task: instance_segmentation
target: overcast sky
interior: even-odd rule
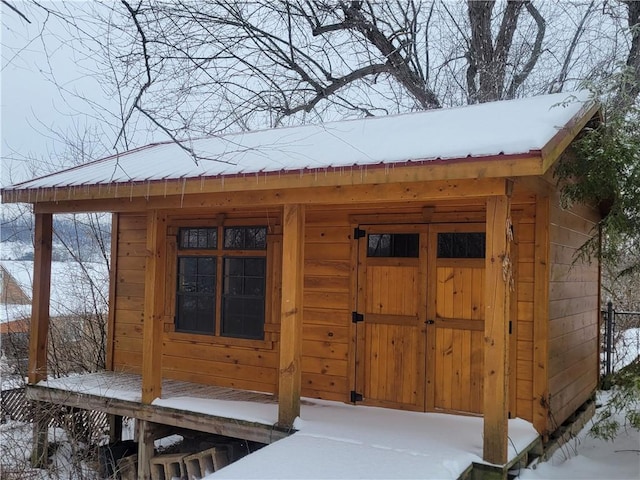
[[[18,2],[11,3],[20,6],[31,22],[27,22],[5,5],[1,5],[2,23],[1,122],[2,186],[33,177],[33,168],[26,159],[32,158],[45,160],[61,154],[65,147],[57,138],[56,132],[71,132],[96,123],[86,103],[74,97],[74,93],[88,97],[103,105],[108,105],[108,101],[93,78],[84,73],[87,65],[81,68],[75,62],[69,34],[60,21],[54,18],[46,19],[41,10],[28,7]],[[63,96],[54,82],[53,74],[57,82],[69,91]],[[45,35],[39,35],[45,26]]]

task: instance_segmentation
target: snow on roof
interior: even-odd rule
[[[182,142],[200,158],[198,162],[181,146],[173,142],[154,144],[9,187],[5,191],[28,189],[138,182],[312,169],[324,169],[357,165],[391,164],[418,161],[531,153],[539,151],[584,108],[591,104],[591,95],[587,90],[573,93],[564,93],[393,116],[381,117],[223,135]]]
[[[93,262],[86,262],[81,265],[76,262],[59,262],[53,261],[51,267],[50,316],[62,316],[87,312],[93,314],[94,308],[105,309],[107,304],[106,300],[108,296],[109,274],[106,265]],[[1,260],[0,264],[12,276],[28,297],[32,298],[32,282],[34,267],[33,261],[17,261]],[[0,322],[4,322],[27,317],[31,315],[31,305],[0,305]],[[96,286],[95,290],[90,289],[89,280]]]

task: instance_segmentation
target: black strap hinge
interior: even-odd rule
[[[360,393],[355,392],[357,391],[352,390],[350,393],[350,398],[352,403],[363,401],[363,395]]]
[[[362,238],[364,238],[366,234],[366,231],[358,228],[355,228],[354,231],[354,239],[356,240]]]
[[[353,313],[352,311],[352,323],[356,323],[364,321],[364,315],[354,311]]]
[[[509,321],[509,334],[512,334],[512,321]]]

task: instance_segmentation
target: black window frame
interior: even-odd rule
[[[204,335],[213,338],[222,338],[265,341],[265,328],[267,309],[267,290],[268,286],[267,271],[267,243],[268,227],[264,225],[238,225],[231,223],[215,226],[179,226],[177,231],[176,248],[174,332],[178,333]],[[195,317],[186,318],[187,314],[182,306],[185,298],[198,298],[198,275],[193,278],[195,293],[184,291],[181,265],[190,258],[213,259],[215,273],[213,277],[213,294],[208,296],[213,298],[210,324],[202,323],[199,318],[198,304],[193,308]],[[241,274],[230,276],[243,285],[249,284],[255,294],[226,291],[228,280],[227,263],[239,261],[243,265]],[[209,232],[215,229],[215,245],[205,245],[197,241],[185,243],[183,239],[187,237],[190,229],[196,232]],[[225,242],[226,232],[235,230],[241,239],[240,243],[229,244]],[[255,270],[247,272],[246,268],[253,264]],[[243,321],[247,322],[243,331]]]
[[[391,232],[382,232],[378,233],[367,233],[367,258],[418,258],[420,249],[420,237],[419,233],[411,233],[403,232],[399,233]],[[378,240],[376,245],[371,245],[376,237]],[[381,242],[385,242],[385,245],[381,245]]]
[[[486,232],[471,232],[465,231],[461,232],[451,231],[442,231],[437,233],[436,242],[436,257],[439,259],[484,259],[486,255]]]

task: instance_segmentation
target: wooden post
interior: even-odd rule
[[[46,403],[38,401],[32,401],[31,406],[33,416],[32,429],[33,448],[31,454],[31,466],[35,468],[46,468],[48,464],[48,426],[50,418]]]
[[[36,213],[35,218],[34,272],[33,281],[32,311],[30,324],[29,355],[29,383],[34,384],[47,377],[47,344],[49,325],[50,288],[51,278],[52,240],[52,214],[42,214]]]
[[[110,263],[109,288],[109,305],[107,330],[106,349],[105,370],[113,371],[113,362],[115,330],[116,295],[117,283],[117,261],[118,253],[119,221],[120,217],[118,213],[112,213],[111,240]]]
[[[303,205],[285,205],[283,215],[282,293],[281,306],[279,383],[279,401],[278,424],[285,427],[292,427],[295,419],[300,413],[301,377],[301,357],[303,305],[304,249],[304,237],[305,209]]]
[[[166,242],[164,241],[166,226],[166,217],[155,210],[151,210],[147,216],[147,252],[145,278],[144,318],[143,333],[142,358],[142,402],[147,404],[160,397],[162,376],[161,369],[162,339],[165,275]]]
[[[47,378],[47,351],[49,322],[52,246],[53,219],[51,214],[36,213],[35,220],[34,267],[32,305],[32,311],[30,324],[28,381],[31,385]],[[48,425],[49,417],[42,402],[33,402],[34,413],[33,432],[33,448],[31,460],[32,466],[43,469],[47,464]]]
[[[533,339],[533,424],[535,428],[542,436],[544,440],[548,439],[549,429],[548,421],[549,417],[548,362],[548,336],[549,314],[550,246],[550,199],[547,195],[538,198],[536,203],[535,230],[534,294]]]
[[[491,197],[487,199],[486,227],[485,286],[484,367],[483,403],[484,423],[484,431],[483,460],[496,464],[506,464],[508,455],[507,445],[508,425],[508,376],[509,346],[508,342],[510,281],[511,269],[509,257],[509,243],[508,220],[510,216],[510,199],[508,195]]]
[[[147,420],[136,419],[136,437],[138,444],[138,469],[137,474],[138,480],[150,480],[151,476],[150,461],[154,454],[154,442],[155,438],[153,424]]]
[[[120,442],[122,439],[123,421],[123,417],[119,415],[111,414],[108,415],[109,427],[109,442],[112,443]]]

